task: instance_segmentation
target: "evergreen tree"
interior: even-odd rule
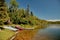
[[[25,15],[26,13],[26,16],[29,16],[29,11],[30,11],[29,7],[30,7],[28,3],[27,7]]]
[[[33,12],[31,10],[31,16],[33,16]]]

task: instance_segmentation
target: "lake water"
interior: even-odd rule
[[[47,28],[43,29],[40,29],[33,39],[34,40],[60,40],[60,24],[49,24]]]

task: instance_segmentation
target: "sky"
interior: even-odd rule
[[[57,20],[55,19],[59,20],[60,18],[60,0],[17,0],[18,4],[19,2],[19,7],[22,8],[26,9],[27,8],[27,4],[31,5],[30,6],[30,11],[33,11],[34,15],[41,19],[50,20]],[[7,1],[8,3],[8,0]]]

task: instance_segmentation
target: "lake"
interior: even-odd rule
[[[46,27],[48,28],[41,29],[35,30],[37,29],[33,30],[27,30],[19,31],[15,37],[14,40],[60,40],[60,24],[50,24]]]
[[[49,24],[47,28],[43,29],[40,29],[33,39],[34,40],[60,40],[60,24]]]

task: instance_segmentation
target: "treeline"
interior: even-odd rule
[[[9,5],[7,4],[5,0],[0,0],[0,25],[1,25],[5,24],[3,25],[10,24],[22,24],[26,25],[24,24],[35,25],[43,25],[47,23],[47,21],[38,19],[36,16],[35,17],[32,11],[30,11],[30,7],[29,6],[31,5],[28,4],[26,9],[20,8],[19,7],[18,2],[15,0],[10,0]]]
[[[55,21],[57,22],[47,22],[50,24],[60,24],[60,21]]]

